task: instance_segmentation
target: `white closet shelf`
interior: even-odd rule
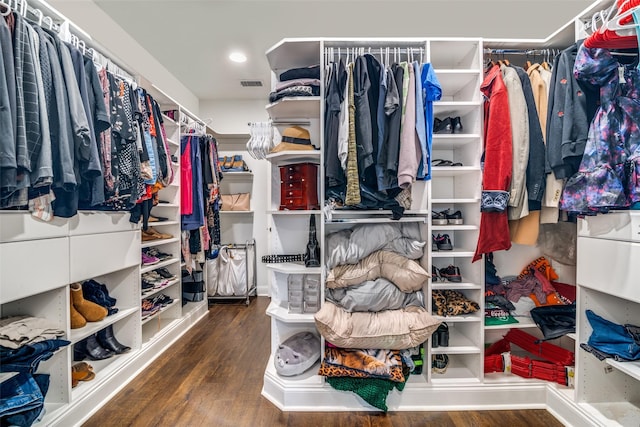
[[[180,323],[180,319],[169,318],[165,319],[161,318],[157,318],[157,322],[144,324],[142,330],[142,351],[157,341],[162,339],[167,333]]]
[[[138,311],[137,307],[132,308],[124,308],[126,309],[119,308],[118,312],[110,316],[105,317],[103,320],[96,322],[87,322],[86,326],[76,329],[71,329],[69,340],[74,344],[87,337],[94,334],[108,326],[113,324],[125,318]]]
[[[17,375],[18,375],[18,372],[0,372],[0,383],[4,383],[3,382],[8,380]]]
[[[320,150],[295,151],[291,151],[283,151],[275,153],[267,154],[266,159],[270,161],[276,165],[280,165],[292,163],[299,163],[303,162],[320,163]]]
[[[475,252],[474,251],[454,248],[454,250],[448,251],[445,250],[441,251],[432,251],[431,255],[433,259],[434,258],[446,258],[455,257],[460,258],[473,257]]]
[[[170,126],[174,127],[178,127],[178,123],[172,119],[168,116],[164,114],[162,114],[163,121],[165,126],[169,125]]]
[[[437,101],[433,103],[434,111],[434,116],[452,116],[465,115],[469,113],[477,111],[482,104],[480,101]]]
[[[482,285],[470,282],[466,282],[463,277],[463,282],[432,282],[431,288],[435,290],[475,290],[482,289]]]
[[[431,347],[431,354],[477,354],[481,353],[482,349],[474,343],[471,339],[460,333],[451,333],[449,339],[449,346]],[[432,343],[429,340],[429,345]]]
[[[492,325],[484,326],[485,330],[490,330],[513,329],[519,329],[534,328],[538,328],[531,318],[525,317],[516,317],[516,320],[518,320],[518,323],[514,323],[501,325]]]
[[[432,373],[431,377],[431,381],[434,385],[449,384],[465,384],[467,383],[476,384],[480,383],[480,379],[467,367],[448,367],[445,373],[443,374]]]
[[[180,224],[179,221],[160,221],[156,222],[150,222],[147,224],[151,227],[164,226],[175,225]]]
[[[293,263],[289,262],[283,263],[271,263],[265,264],[267,269],[282,273],[289,274],[321,274],[322,268],[320,267],[312,267],[308,268],[304,266],[304,264]]]
[[[385,218],[388,220],[391,218],[392,212],[391,210],[368,210],[346,209],[334,209],[329,212],[328,217],[332,218],[342,219],[339,217],[355,217],[353,216],[372,217]],[[405,210],[403,215],[406,217],[410,217],[413,215],[425,215],[430,212],[427,210]]]
[[[266,213],[270,215],[306,215],[319,214],[322,212],[319,210],[270,210],[266,212]]]
[[[463,231],[470,231],[477,230],[480,228],[476,225],[432,225],[432,230],[435,231],[454,231],[458,230]]]
[[[173,286],[181,282],[180,278],[175,278],[177,279],[172,280],[165,285],[157,288],[152,288],[147,290],[143,290],[141,295],[141,299],[145,299],[150,297],[156,294],[166,290],[172,286]]]
[[[114,374],[119,369],[127,363],[131,359],[135,357],[138,350],[131,350],[130,352],[114,356],[110,358],[101,360],[93,360],[89,361],[95,373],[95,378],[90,381],[80,381],[76,387],[72,389],[72,400],[80,399],[88,393],[93,391],[103,382]],[[80,362],[72,361],[72,365]],[[126,345],[128,343],[122,343]]]
[[[308,67],[319,64],[320,40],[316,39],[288,39],[284,38],[277,44],[267,51],[266,56],[271,70],[278,71],[285,71],[294,68]]]
[[[289,313],[288,309],[275,302],[272,301],[266,310],[266,314],[282,322],[287,323],[314,323],[314,313],[304,313],[300,314],[294,313]]]
[[[320,366],[320,362],[318,362],[311,368],[301,375],[286,377],[280,376],[275,369],[273,353],[269,358],[265,372],[265,375],[269,376],[277,383],[284,388],[291,387],[314,386],[323,387],[323,377],[317,375]]]
[[[432,166],[432,177],[451,177],[475,173],[480,173],[482,169],[478,166]]]
[[[247,210],[249,211],[219,211],[219,214],[224,215],[238,215],[249,214],[253,215],[255,211],[251,210]]]
[[[640,425],[640,404],[635,404],[631,402],[620,401],[620,402],[579,403],[578,405],[592,416],[604,426],[614,425],[627,426],[635,426]],[[603,396],[603,399],[607,397]]]
[[[156,269],[169,266],[180,261],[179,260],[178,258],[173,258],[151,265],[141,267],[140,274],[155,270]]]
[[[179,239],[174,237],[174,238],[166,239],[152,240],[153,241],[142,242],[141,247],[141,248],[145,248],[163,245],[165,244],[174,243],[179,241]]]
[[[166,311],[180,302],[180,298],[175,298],[172,303],[168,304],[167,306],[163,307],[157,312],[147,317],[143,318],[141,322],[143,325],[149,322],[154,319],[158,318],[162,313]]]
[[[477,198],[443,198],[441,199],[432,199],[432,204],[468,204],[479,203],[481,199]]]
[[[482,75],[479,70],[452,70],[436,69],[435,72],[442,89],[442,96],[457,97],[471,101],[479,101],[481,94],[480,89],[481,77]]]
[[[626,362],[620,362],[613,359],[605,359],[606,363],[616,369],[628,375],[637,380],[640,380],[640,361]]]
[[[253,178],[253,172],[245,171],[241,172],[223,172],[223,179],[249,179]]]
[[[169,145],[177,147],[178,145],[179,147],[179,143],[174,140],[170,138],[167,138],[166,140]]]
[[[153,207],[156,208],[176,208],[180,207],[179,204],[173,203],[160,203]]]
[[[577,334],[575,333],[570,333],[565,335],[567,336],[567,337],[575,341],[577,340]]]
[[[480,314],[480,312],[476,312],[468,315],[446,316],[440,316],[434,315],[434,317],[443,322],[450,323],[478,322],[479,322],[483,319]]]
[[[289,119],[316,118],[320,116],[321,96],[311,96],[309,97],[291,97],[285,98],[270,104],[265,107],[270,117],[273,121],[283,121]]]
[[[367,218],[334,219],[331,221],[325,221],[325,226],[337,226],[353,224],[373,224],[378,223],[387,224],[391,223],[390,218],[378,218],[373,217]],[[427,223],[427,217],[418,217],[404,216],[401,218],[393,222],[394,223],[402,222],[403,223]]]
[[[466,134],[434,134],[432,139],[433,145],[433,150],[452,150],[457,149],[468,144],[477,143],[481,138],[481,134]]]
[[[484,373],[484,384],[515,384],[522,385],[526,384],[537,385],[543,384],[546,385],[550,383],[543,380],[532,378],[525,378],[514,374],[502,372],[495,372],[491,373]]]

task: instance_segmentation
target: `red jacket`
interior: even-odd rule
[[[512,134],[507,91],[498,65],[494,65],[487,73],[481,87],[485,100],[484,109],[484,160],[482,184],[483,188],[483,200],[486,192],[509,192],[512,170]],[[482,254],[509,249],[511,245],[507,214],[507,208],[505,204],[503,212],[482,212],[477,246],[473,261],[481,259]]]

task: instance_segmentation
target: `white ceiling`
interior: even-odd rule
[[[436,0],[325,0],[92,0],[201,100],[224,99],[267,99],[270,76],[265,51],[283,38],[298,37],[426,37],[545,38],[590,5],[593,0],[496,0],[492,1]],[[249,58],[245,64],[231,63],[227,58],[230,50],[243,50]],[[263,80],[265,88],[242,88],[239,82],[243,79]]]

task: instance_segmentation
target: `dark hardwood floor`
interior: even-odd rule
[[[228,426],[233,427],[254,426],[347,426],[396,427],[419,426],[454,427],[467,426],[507,427],[537,426],[553,427],[563,425],[545,410],[508,411],[402,412],[381,413],[373,412],[302,413],[298,412],[282,412],[261,396],[263,374],[270,350],[270,324],[265,312],[270,300],[264,296],[253,299],[249,307],[242,302],[215,304],[210,308],[208,316],[194,327],[85,423],[85,427],[134,426]]]

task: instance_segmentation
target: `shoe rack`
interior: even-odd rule
[[[148,274],[153,274],[157,269],[164,268],[176,277],[163,284],[157,282],[153,289],[143,289],[141,285],[139,294],[140,308],[139,315],[141,320],[143,345],[147,345],[170,324],[182,317],[181,302],[181,276],[180,259],[181,255],[180,228],[180,147],[181,127],[182,121],[187,122],[180,113],[179,107],[176,107],[178,114],[177,122],[163,113],[162,118],[167,138],[167,144],[172,157],[170,160],[174,175],[172,183],[159,191],[159,203],[151,209],[151,216],[166,218],[166,220],[148,223],[149,229],[155,232],[149,234],[164,235],[163,239],[151,236],[150,240],[145,237],[145,230],[141,231],[141,252],[156,251],[170,255],[169,258],[150,265],[141,264],[140,273],[142,278],[146,278]],[[169,297],[174,301],[167,305],[159,307],[151,316],[142,312],[150,302],[156,302],[163,294]],[[161,111],[166,111],[174,107],[169,103],[165,102],[160,98]]]
[[[434,103],[434,117],[441,120],[459,118],[462,129],[454,127],[451,133],[434,133],[432,149],[432,177],[428,207],[432,236],[448,236],[453,250],[443,250],[444,245],[429,245],[430,255],[430,264],[438,269],[444,269],[451,265],[460,268],[461,282],[436,280],[433,276],[430,281],[430,290],[457,290],[480,305],[482,310],[467,315],[449,316],[440,319],[447,324],[450,336],[448,346],[431,347],[427,355],[446,354],[449,359],[449,365],[444,373],[431,373],[430,381],[434,384],[477,383],[482,382],[483,342],[482,329],[483,325],[484,277],[482,261],[471,263],[479,233],[481,181],[480,159],[482,152],[482,101],[480,87],[483,78],[482,67],[482,44],[480,40],[428,40],[429,60],[441,85],[442,91],[441,100]],[[459,211],[462,215],[462,224],[450,221],[445,225],[433,220],[433,212],[447,211],[451,214]],[[431,358],[427,357],[424,366],[431,366]]]

